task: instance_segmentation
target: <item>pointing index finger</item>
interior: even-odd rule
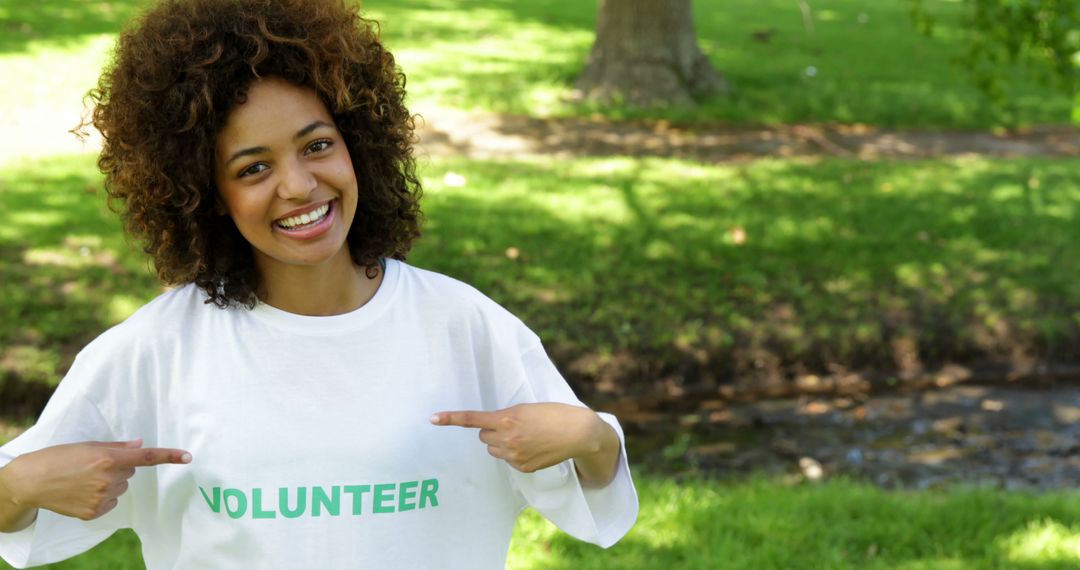
[[[164,448],[143,448],[141,449],[116,449],[114,454],[120,467],[146,467],[164,464],[188,464],[192,459],[191,454],[183,450]]]
[[[498,412],[471,411],[451,411],[449,412],[440,412],[432,415],[431,422],[437,425],[456,426],[469,428],[492,429],[497,429],[496,419],[498,418]]]

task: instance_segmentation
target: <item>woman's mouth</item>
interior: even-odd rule
[[[288,237],[298,239],[311,239],[322,235],[330,229],[336,216],[335,201],[331,201],[305,213],[276,220],[273,224],[276,231]]]
[[[290,217],[275,221],[275,224],[278,228],[289,231],[298,231],[308,229],[316,226],[328,217],[331,207],[332,202],[329,202],[311,211],[297,216]]]

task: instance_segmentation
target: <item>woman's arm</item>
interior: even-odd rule
[[[38,509],[43,508],[60,514],[85,520],[96,519],[116,507],[119,498],[128,488],[128,479],[134,475],[136,468],[171,463],[183,464],[190,462],[192,456],[183,450],[155,448],[141,448],[142,440],[123,442],[87,442],[54,446],[18,456],[0,470],[0,532],[13,532],[24,529],[35,520]]]
[[[37,509],[22,504],[12,493],[6,479],[11,473],[11,469],[5,467],[0,469],[0,532],[5,533],[15,532],[24,529],[35,521],[37,514]]]
[[[573,457],[577,473],[582,486],[586,488],[601,488],[606,486],[616,474],[621,445],[618,435],[610,425],[593,412],[592,416],[595,428],[590,439],[591,443],[589,447],[592,451]]]
[[[530,473],[573,458],[583,487],[605,487],[615,475],[621,446],[615,430],[589,408],[559,403],[530,403],[517,405],[493,412],[477,411],[438,412],[430,420],[437,425],[479,428],[479,439],[488,446],[489,454],[505,461],[519,471]]]

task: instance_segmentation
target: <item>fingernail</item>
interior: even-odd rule
[[[431,423],[436,424],[440,424],[441,422],[441,418],[438,414],[434,414],[429,417]]]
[[[190,463],[192,459],[192,457],[190,453],[184,453],[180,458],[182,463]]]

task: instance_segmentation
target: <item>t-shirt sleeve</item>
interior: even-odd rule
[[[564,531],[578,539],[607,548],[614,544],[628,532],[636,521],[639,506],[626,455],[624,434],[618,421],[612,414],[600,413],[600,418],[615,429],[620,441],[620,451],[617,470],[613,480],[605,487],[593,489],[582,487],[572,460],[531,473],[524,473],[508,466],[512,483],[527,503]],[[524,381],[509,404],[543,402],[557,402],[585,407],[575,395],[542,348],[538,345],[520,354]]]
[[[65,516],[40,508],[35,522],[23,530],[12,533],[0,533],[0,558],[17,569],[60,561],[84,552],[103,541],[120,528],[130,527],[130,503],[122,496],[116,508],[97,519],[87,521]],[[81,370],[78,359],[72,369],[56,390],[35,425],[0,449],[0,469],[20,455],[52,446],[83,441],[113,440],[113,433],[98,408],[82,393]]]

